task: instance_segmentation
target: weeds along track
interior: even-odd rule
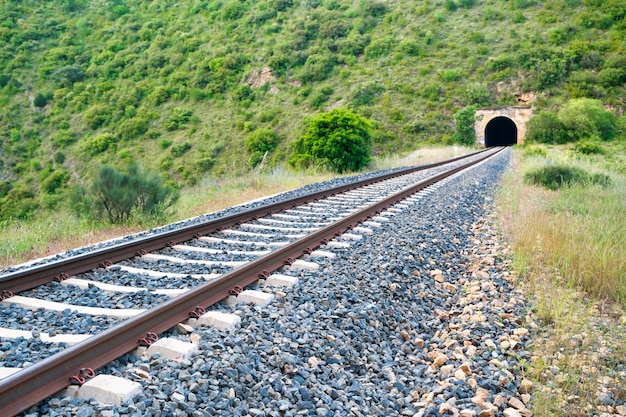
[[[269,293],[257,291],[259,280],[271,286],[292,285],[301,271],[316,270],[316,259],[333,258],[336,250],[349,250],[351,242],[359,241],[363,235],[383,233],[389,218],[408,204],[416,204],[411,199],[414,194],[461,173],[500,153],[502,149],[490,149],[440,163],[411,168],[251,209],[203,222],[183,223],[92,249],[8,269],[0,277],[3,323],[0,333],[4,354],[2,363],[16,369],[3,368],[5,378],[0,379],[0,415],[16,415],[71,384],[80,385],[95,375],[93,371],[142,346],[149,349],[157,343],[158,336],[186,322],[181,328],[192,331],[193,326],[216,320],[209,310],[219,310],[220,304],[237,302],[267,304],[274,296]]]

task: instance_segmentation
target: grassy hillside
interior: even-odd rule
[[[74,186],[89,184],[101,164],[123,166],[135,161],[148,170],[160,172],[170,183],[183,188],[212,178],[239,175],[251,169],[252,162],[244,144],[247,136],[260,129],[275,131],[281,143],[261,162],[265,167],[281,164],[289,157],[290,143],[302,133],[304,118],[334,106],[343,106],[375,121],[374,150],[377,154],[402,153],[423,143],[452,141],[455,113],[469,105],[514,105],[517,97],[538,97],[533,103],[537,108],[557,108],[571,98],[588,97],[600,99],[620,116],[624,109],[626,0],[429,0],[412,1],[268,0],[113,1],[95,0],[2,0],[0,11],[0,201],[5,206],[4,219],[32,216],[37,210],[62,208]]]

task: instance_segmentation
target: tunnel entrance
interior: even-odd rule
[[[502,146],[508,146],[517,144],[518,140],[518,132],[515,123],[509,118],[500,116],[492,119],[485,128],[484,141],[485,139],[485,147]]]

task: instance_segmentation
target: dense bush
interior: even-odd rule
[[[177,130],[190,120],[193,114],[190,110],[184,109],[177,107],[175,107],[172,112],[168,118],[164,123],[164,127],[168,130],[172,131],[173,130]]]
[[[0,200],[4,198],[13,187],[13,184],[9,181],[0,181]]]
[[[547,157],[547,155],[546,150],[542,147],[529,145],[531,146],[525,146],[523,150],[523,156],[526,157]]]
[[[470,105],[456,112],[454,117],[455,119],[455,131],[452,139],[457,143],[468,146],[472,146],[476,143],[476,139],[475,128],[474,129],[476,106],[474,105]]]
[[[95,214],[99,217],[106,217],[111,223],[122,223],[128,221],[132,215],[144,215],[157,216],[178,199],[178,192],[174,189],[163,184],[163,180],[159,175],[140,169],[137,164],[131,164],[126,171],[122,171],[110,166],[104,166],[99,170],[98,175],[90,187],[91,194],[89,198]]]
[[[318,91],[311,99],[311,103],[312,107],[316,109],[320,107],[327,102],[334,92],[334,90],[330,87],[324,87]]]
[[[598,100],[583,98],[569,101],[558,113],[558,118],[568,131],[569,137],[575,140],[598,137],[604,140],[610,139],[615,135],[617,122],[615,116],[610,112],[605,110],[601,102]]]
[[[110,149],[115,147],[117,143],[117,138],[113,134],[109,133],[104,133],[87,140],[84,145],[84,149],[87,154],[93,156],[100,154]]]
[[[41,183],[41,187],[44,192],[48,194],[54,194],[59,189],[65,186],[70,177],[69,173],[64,170],[56,170],[46,177]]]
[[[58,130],[52,139],[53,144],[58,148],[64,148],[68,146],[77,141],[77,137],[69,130]]]
[[[527,126],[526,141],[531,142],[558,144],[566,143],[568,139],[566,128],[555,113],[547,111],[543,111],[531,118],[528,122]]]
[[[529,119],[526,139],[530,142],[561,144],[571,141],[576,141],[580,139],[598,139],[607,140],[613,138],[617,130],[617,118],[609,111],[605,110],[600,101],[586,98],[582,98],[568,101],[557,114],[549,111],[544,111]]]
[[[188,142],[184,142],[173,146],[170,151],[171,151],[171,155],[174,157],[179,157],[183,155],[189,151],[192,147],[192,144]]]
[[[46,96],[41,93],[38,93],[34,98],[33,103],[36,107],[41,108],[46,106],[47,104],[47,100]]]
[[[372,58],[377,58],[385,56],[389,54],[394,48],[396,41],[393,37],[388,36],[373,40],[364,50],[366,56]]]
[[[258,129],[249,134],[245,139],[246,150],[249,156],[250,166],[255,167],[262,161],[266,154],[275,150],[280,140],[279,136],[271,129]]]
[[[607,176],[603,174],[590,174],[579,168],[570,166],[558,165],[550,165],[530,171],[524,174],[524,181],[529,184],[540,185],[551,190],[556,190],[562,187],[577,184],[587,185],[592,184],[597,184],[603,186],[609,186],[612,180]]]
[[[352,103],[356,106],[365,106],[374,104],[376,100],[381,93],[385,90],[383,85],[379,82],[371,81],[372,82],[365,83],[359,86],[353,94],[352,97]]]
[[[95,105],[86,111],[83,115],[83,121],[92,129],[97,129],[99,128],[109,121],[111,116],[109,111],[106,106],[102,105]]]
[[[0,201],[0,219],[8,219],[12,218],[21,219],[28,219],[39,206],[35,198],[34,193],[25,187],[21,186],[13,188],[9,189],[6,195]]]
[[[332,72],[336,63],[336,58],[329,52],[326,54],[313,54],[308,57],[302,69],[300,77],[303,82],[313,82],[325,80]]]
[[[622,84],[626,81],[626,70],[622,68],[605,68],[598,73],[598,81],[601,85],[605,87],[609,87],[618,86]]]
[[[599,154],[604,154],[604,149],[600,144],[596,142],[586,141],[582,141],[575,144],[575,152],[586,155]]]
[[[329,112],[320,114],[310,119],[307,126],[305,134],[297,139],[294,143],[294,152],[289,161],[291,165],[300,167],[311,165],[326,167],[336,172],[357,171],[365,167],[371,158],[372,136],[373,127],[371,121],[345,108],[336,108]]]
[[[147,132],[148,128],[148,121],[140,117],[135,117],[126,120],[121,124],[118,131],[119,135],[122,140],[130,140],[135,138]]]
[[[83,68],[79,65],[70,65],[62,68],[56,71],[55,75],[62,84],[66,86],[74,84],[76,82],[83,80],[85,73]]]

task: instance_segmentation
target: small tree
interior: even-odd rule
[[[583,139],[599,137],[604,140],[610,139],[615,135],[616,127],[616,118],[610,111],[606,111],[599,100],[584,98],[571,100],[558,112],[558,118],[568,131],[569,134],[572,139]]]
[[[475,117],[476,105],[470,105],[456,112],[454,117],[455,119],[455,131],[453,137],[455,142],[464,145],[471,146],[475,144],[476,138],[474,126],[475,122]]]
[[[322,113],[308,121],[308,125],[305,134],[294,142],[294,152],[289,161],[292,166],[306,166],[312,164],[320,166],[325,166],[336,172],[357,171],[367,165],[371,158],[373,122],[345,108],[337,108],[329,112]]]
[[[46,106],[47,104],[47,100],[46,96],[41,93],[38,93],[35,97],[33,103],[36,107],[41,108]]]
[[[138,165],[133,163],[125,171],[121,171],[111,166],[103,166],[100,170],[96,179],[92,184],[91,189],[94,200],[94,207],[97,213],[105,214],[111,223],[124,223],[135,213],[146,215],[159,215],[178,199],[178,192],[174,189],[164,185],[161,177],[157,174],[141,170]]]

